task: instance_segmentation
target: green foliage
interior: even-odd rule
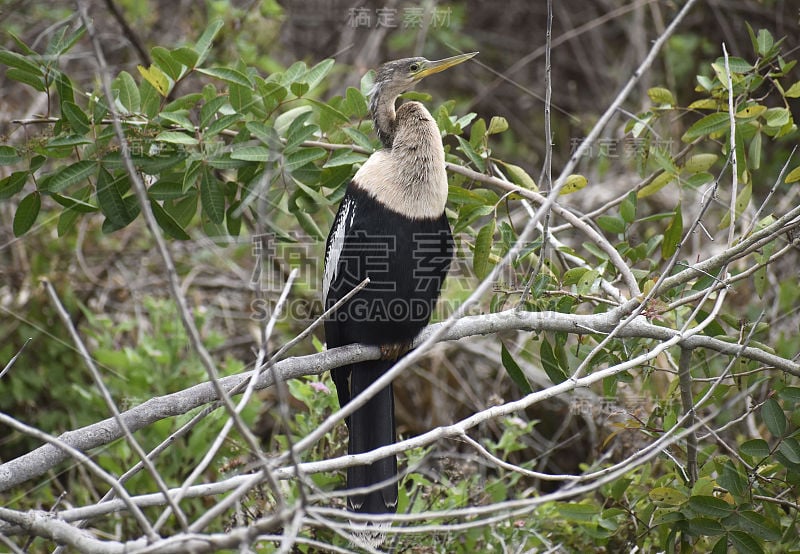
[[[325,104],[311,96],[332,69],[334,60],[325,60],[310,68],[300,61],[263,79],[254,68],[203,66],[223,22],[215,20],[194,44],[172,49],[153,47],[151,67],[138,66],[139,80],[124,70],[112,80],[115,108],[120,117],[136,169],[148,185],[148,195],[157,221],[167,235],[177,239],[188,239],[190,225],[199,223],[209,234],[239,234],[241,212],[254,210],[255,194],[247,187],[224,187],[224,180],[258,184],[264,188],[285,193],[271,196],[268,207],[310,224],[311,215],[331,204],[324,200],[341,185],[354,164],[365,160],[363,154],[347,151],[329,151],[305,144],[325,133],[342,140],[349,135],[365,136],[366,99],[355,88]],[[16,195],[31,181],[37,188],[19,204],[14,230],[20,236],[32,227],[43,200],[53,199],[64,208],[58,230],[62,236],[73,228],[81,218],[98,212],[104,216],[103,230],[113,232],[130,225],[139,215],[139,208],[121,158],[110,112],[101,90],[77,96],[69,77],[55,69],[54,59],[31,52],[27,55],[1,50],[0,60],[9,66],[6,76],[51,94],[52,134],[46,141],[31,142],[20,148],[4,145],[0,154],[0,164],[17,166],[29,164],[4,180],[1,188],[6,198]],[[199,91],[168,99],[177,85],[195,75],[209,82]],[[68,36],[57,35],[47,49],[57,56],[66,52],[82,34],[78,31]],[[365,140],[359,146],[372,148],[372,142]],[[305,225],[318,235],[322,233],[313,225]]]
[[[293,228],[319,240],[348,179],[375,147],[365,94],[370,78],[323,102],[321,87],[334,68],[333,60],[279,68],[246,47],[239,63],[228,66],[215,62],[212,47],[224,27],[214,20],[192,45],[151,48],[152,65],[112,76],[113,110],[118,114],[138,176],[146,183],[149,206],[166,237],[187,241],[199,229],[213,237],[245,235],[247,220],[260,219],[285,241]],[[642,549],[757,552],[798,550],[795,497],[800,483],[799,388],[765,375],[751,363],[737,362],[731,377],[715,390],[714,403],[741,402],[738,391],[766,385],[772,394],[756,410],[765,438],[726,437],[734,452],[702,451],[697,482],[690,483],[681,464],[685,455],[676,443],[674,452],[631,471],[579,501],[540,503],[523,517],[465,527],[464,533],[399,538],[398,552],[411,548],[475,553],[508,544],[525,551],[545,550],[562,543],[577,551]],[[644,293],[652,291],[668,258],[680,259],[689,219],[683,191],[714,184],[729,157],[732,131],[740,184],[731,214],[728,202],[711,209],[720,230],[745,214],[759,193],[756,176],[764,165],[768,142],[796,139],[796,125],[788,103],[800,96],[800,84],[787,77],[795,62],[781,56],[781,43],[764,30],[751,32],[752,58],[716,58],[697,79],[698,98],[684,107],[677,92],[660,85],[649,90],[650,108],[632,118],[625,129],[635,146],[635,168],[644,181],[590,222],[628,266]],[[14,203],[13,233],[23,237],[54,214],[58,236],[68,240],[82,221],[100,220],[103,234],[133,227],[142,214],[115,133],[111,109],[101,89],[80,92],[57,62],[83,34],[63,27],[39,53],[17,40],[19,52],[0,50],[7,77],[48,95],[48,131],[21,144],[0,144],[0,164],[10,171],[0,183],[0,199]],[[467,294],[508,254],[518,238],[520,199],[540,189],[523,167],[495,158],[494,146],[510,134],[506,118],[457,114],[453,100],[431,110],[444,137],[447,160],[481,173],[508,177],[504,193],[460,174],[450,174],[448,214],[472,271],[457,292],[450,278],[448,299]],[[143,334],[132,322],[96,315],[74,300],[87,322],[82,329],[94,343],[93,355],[109,373],[108,387],[121,404],[140,402],[206,378],[199,362],[185,350],[186,337],[169,302],[149,297],[143,300],[151,330]],[[547,248],[540,237],[523,246],[483,309],[495,312],[510,306],[563,313],[600,313],[607,304],[601,291],[621,281],[608,250],[589,240]],[[442,463],[435,475],[415,469],[445,455],[432,448],[408,451],[400,463],[410,470],[400,489],[400,511],[445,510],[530,497],[536,486],[520,473],[496,466],[489,471]],[[653,340],[612,338],[603,343],[584,329],[579,338],[561,332],[525,339],[511,351],[503,343],[498,364],[523,396],[534,390],[522,367],[534,361],[552,383],[566,382],[591,351],[599,349],[586,373],[626,361],[652,348]],[[604,445],[629,432],[652,439],[678,429],[677,380],[660,387],[648,366],[603,380],[603,394],[610,398],[635,380],[650,402],[636,418],[616,426]],[[301,406],[286,422],[278,412],[269,415],[281,423],[271,445],[282,451],[315,429],[338,405],[329,376],[290,381],[289,393]],[[59,382],[43,397],[31,394],[45,382],[40,371],[11,380],[11,395],[0,395],[0,407],[21,409],[77,396],[86,402],[69,427],[90,423],[105,413],[103,402],[85,374],[71,381],[69,395]],[[491,455],[532,471],[541,469],[532,455],[522,460],[539,422],[522,414],[497,423],[496,435],[481,442]],[[709,316],[679,303],[683,297],[706,289],[715,278],[708,274],[651,299],[645,317],[674,329]],[[222,423],[215,419],[183,439],[185,448],[170,449],[165,481],[177,485],[217,434]],[[706,336],[748,336],[754,347],[768,330],[749,324],[739,312],[722,314],[703,330]],[[344,431],[340,426],[303,455],[307,461],[324,459],[344,452]],[[767,245],[754,255],[761,266],[751,277],[758,296],[771,293],[767,266],[775,245]],[[119,470],[136,462],[122,442],[101,452],[103,466]],[[582,174],[568,176],[558,201],[574,199],[598,186]],[[784,312],[795,310],[800,294],[796,281],[776,286],[775,303]],[[151,448],[189,417],[143,429],[141,442]],[[41,351],[42,365],[76,357],[55,341]],[[319,473],[310,477],[317,488],[331,493],[341,486],[342,475]],[[709,381],[725,367],[720,359],[701,359],[694,371]],[[245,506],[258,514],[272,510],[274,499],[267,493],[248,497]],[[661,142],[675,127],[686,152],[679,157]],[[232,468],[242,462],[235,435],[222,452]],[[329,529],[315,529],[312,537],[345,546],[345,541]],[[61,429],[55,409],[36,423],[43,428]],[[775,344],[780,355],[793,355],[791,336]],[[687,51],[702,47],[685,37],[676,37],[675,46]],[[226,374],[242,370],[241,363],[230,358],[221,364]],[[800,166],[787,170],[784,184],[800,182]],[[301,484],[286,484],[288,500],[299,497]],[[48,488],[34,502],[51,505],[54,494]],[[210,348],[222,343],[222,337],[212,332],[204,338]],[[149,477],[139,475],[131,485],[151,489]],[[733,131],[727,104],[733,93]],[[604,462],[584,471],[602,471],[611,463]],[[244,415],[249,423],[257,417],[251,406]],[[186,509],[197,514],[203,507],[199,501]],[[653,210],[657,198],[666,198],[666,206]],[[766,214],[754,229],[772,222]],[[268,1],[261,9],[280,10]]]

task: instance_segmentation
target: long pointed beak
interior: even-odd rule
[[[451,57],[436,61],[427,62],[424,68],[415,75],[415,80],[419,80],[430,75],[440,72],[466,61],[478,54],[478,52],[472,52]]]

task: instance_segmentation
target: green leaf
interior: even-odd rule
[[[90,213],[98,211],[98,207],[93,205],[78,198],[53,193],[51,196],[55,201],[66,208],[74,210],[80,213]]]
[[[536,191],[538,189],[533,179],[522,167],[497,160],[502,164],[506,171],[512,182],[526,189]]]
[[[174,81],[177,81],[183,73],[184,69],[184,64],[176,60],[171,52],[165,48],[158,46],[151,49],[151,54],[160,69]]]
[[[217,95],[205,101],[200,111],[199,120],[199,126],[203,128],[207,127],[214,119],[214,117],[227,102],[228,100],[225,95]]]
[[[45,52],[45,56],[49,58],[57,58],[69,50],[85,33],[86,29],[84,26],[80,26],[70,31],[70,26],[63,26],[51,36],[50,40],[47,45]]]
[[[303,78],[301,77],[306,74],[308,70],[306,64],[302,61],[295,61],[282,75],[282,81],[284,85],[299,81]]]
[[[135,218],[136,214],[130,212],[128,206],[123,198],[124,191],[120,188],[121,183],[125,180],[125,177],[114,178],[109,171],[101,167],[98,173],[96,188],[96,196],[99,208],[114,228],[124,228]]]
[[[285,168],[289,173],[293,172],[301,167],[318,159],[325,157],[327,153],[324,149],[315,147],[313,148],[304,148],[290,154],[285,157]]]
[[[486,137],[487,128],[485,120],[479,117],[472,125],[470,132],[470,136],[469,143],[476,151],[481,148],[485,135]]]
[[[200,64],[204,61],[208,54],[215,37],[224,24],[224,20],[218,19],[211,22],[198,40],[193,50],[197,53],[197,60],[193,66]]]
[[[717,497],[705,495],[694,495],[689,498],[688,504],[693,510],[699,514],[711,517],[720,518],[725,517],[734,512],[735,507],[729,504],[725,501]]]
[[[800,98],[800,81],[797,81],[790,86],[784,93],[785,98]]]
[[[758,33],[756,41],[757,45],[757,52],[760,56],[765,57],[769,56],[771,50],[774,44],[774,40],[770,32],[765,29],[760,29]]]
[[[190,240],[190,236],[181,226],[174,217],[165,210],[158,202],[151,200],[150,205],[155,219],[159,226],[171,237],[178,240]]]
[[[786,401],[792,403],[796,404],[800,403],[800,387],[792,386],[783,389],[779,392],[779,396]]]
[[[171,89],[170,81],[165,73],[155,65],[151,65],[149,69],[141,65],[138,65],[137,68],[139,72],[145,80],[148,83],[163,97],[167,97]]]
[[[140,96],[138,87],[132,76],[127,71],[121,71],[117,78],[112,83],[112,88],[118,90],[119,94],[118,98],[120,103],[128,113],[136,113],[140,111]]]
[[[689,532],[693,535],[708,536],[717,536],[725,533],[725,528],[716,520],[708,518],[693,518],[688,521]]]
[[[697,188],[703,185],[714,181],[714,176],[710,173],[706,172],[702,172],[690,176],[689,178],[684,181],[685,187],[693,188]]]
[[[692,102],[688,107],[689,110],[716,110],[720,109],[721,105],[718,101],[711,98],[705,98]]]
[[[368,152],[372,152],[374,149],[372,142],[369,137],[357,129],[350,127],[342,127],[342,131],[353,141],[353,143],[368,151]]]
[[[665,104],[671,106],[675,105],[674,97],[670,90],[662,87],[655,87],[648,89],[647,93],[652,102],[656,104]]]
[[[489,126],[487,132],[489,135],[501,133],[507,130],[509,126],[508,122],[505,117],[497,116],[493,116],[490,121]]]
[[[10,68],[15,68],[24,72],[41,78],[43,75],[42,70],[39,65],[29,60],[27,57],[17,53],[6,50],[0,50],[0,63],[6,65]]]
[[[236,84],[245,87],[253,88],[254,84],[250,78],[245,74],[234,69],[223,67],[216,67],[212,68],[205,68],[197,69],[198,72],[221,80],[230,83]]]
[[[230,102],[232,108],[241,113],[252,113],[259,119],[267,118],[267,112],[262,109],[261,104],[257,103],[253,100],[253,88],[243,86],[230,82],[229,87],[228,95]]]
[[[238,121],[243,117],[238,113],[231,114],[223,115],[210,123],[203,133],[204,138],[207,140],[232,127]]]
[[[185,133],[177,131],[163,131],[156,136],[155,140],[159,142],[164,142],[174,144],[191,145],[195,145],[199,144],[198,139]]]
[[[59,237],[65,236],[73,229],[75,224],[80,216],[80,214],[77,210],[67,208],[59,216],[57,224],[57,232]]]
[[[786,431],[787,421],[783,410],[775,399],[769,397],[761,407],[761,416],[767,428],[774,437],[779,438],[783,437]]]
[[[21,162],[23,158],[19,155],[17,151],[14,147],[6,145],[0,145],[0,165],[12,165]]]
[[[724,112],[718,112],[707,115],[696,122],[686,131],[682,137],[682,141],[689,142],[701,137],[724,131],[730,128],[730,121],[728,113]]]
[[[199,59],[199,55],[197,51],[190,47],[180,47],[171,51],[172,59],[180,63],[188,68],[193,69],[196,65]]]
[[[563,286],[567,286],[576,285],[580,280],[584,274],[590,270],[584,267],[576,267],[568,269],[562,276],[561,281]]]
[[[800,464],[800,445],[796,439],[792,437],[788,437],[781,442],[778,449],[780,453],[784,455],[792,464]]]
[[[347,115],[356,117],[360,119],[364,118],[369,114],[366,100],[359,90],[353,87],[348,87],[343,104],[343,108]]]
[[[566,179],[564,184],[558,193],[561,195],[567,195],[578,191],[586,187],[588,183],[587,178],[582,175],[576,174],[570,174]]]
[[[288,136],[290,133],[289,129],[293,129],[293,125],[296,127],[301,127],[305,125],[305,121],[312,115],[312,110],[311,106],[305,105],[306,106],[301,106],[285,111],[275,118],[274,128],[277,133],[282,136]],[[299,123],[295,121],[299,119]]]
[[[762,459],[767,457],[770,452],[770,448],[767,442],[762,439],[754,439],[743,442],[740,446],[740,452],[756,459]]]
[[[263,123],[254,121],[248,121],[245,125],[250,134],[274,151],[282,148],[282,144],[280,138],[274,128]]]
[[[559,365],[558,360],[550,343],[546,338],[543,338],[540,348],[540,359],[542,366],[542,368],[553,383],[557,385],[563,382],[567,379],[567,376]]]
[[[734,56],[728,56],[728,66],[732,73],[746,73],[753,70],[754,68],[751,64],[742,58]],[[717,65],[723,68],[725,67],[725,59],[724,56],[716,59],[712,65]]]
[[[602,215],[597,218],[597,223],[600,228],[612,234],[624,234],[626,225],[625,220],[617,216]]]
[[[295,216],[302,229],[307,232],[310,236],[320,240],[325,240],[325,235],[319,227],[314,219],[311,215],[304,211],[296,211]]]
[[[511,378],[518,387],[519,387],[522,394],[527,395],[532,393],[532,388],[527,380],[523,371],[511,355],[504,343],[501,343],[501,360],[504,367]]]
[[[183,187],[181,182],[167,181],[159,181],[147,188],[148,196],[153,200],[170,200],[184,197]]]
[[[625,222],[629,224],[634,222],[636,217],[637,203],[637,196],[635,192],[631,191],[622,202],[620,205],[620,215]]]
[[[90,124],[88,116],[75,104],[71,102],[65,101],[61,103],[62,115],[66,118],[75,134],[84,135],[90,130]]]
[[[55,84],[59,100],[59,106],[65,102],[69,102],[74,103],[75,99],[74,87],[71,80],[62,72],[58,71],[55,76]]]
[[[789,172],[786,176],[784,180],[785,183],[788,184],[794,183],[800,181],[800,166],[797,166]]]
[[[674,488],[668,487],[655,487],[648,494],[649,498],[655,502],[672,506],[678,506],[684,503],[688,499],[685,493]]]
[[[323,102],[312,99],[308,99],[307,101],[316,108],[319,113],[320,126],[327,132],[334,130],[336,127],[349,122],[349,118],[345,114]]]
[[[663,172],[657,176],[647,185],[641,188],[637,193],[637,198],[644,198],[653,194],[654,194],[663,188],[676,178],[675,174],[668,172]]]
[[[728,533],[729,540],[739,554],[763,554],[764,550],[756,540],[751,536],[743,531],[736,530]]]
[[[583,273],[577,283],[577,292],[582,295],[591,294],[595,289],[597,281],[600,276],[600,272],[596,270],[590,270]]]
[[[17,171],[0,181],[0,200],[11,198],[22,190],[30,173],[29,171]]]
[[[739,473],[731,461],[727,461],[723,467],[722,474],[718,479],[718,484],[726,489],[732,494],[739,497],[744,496],[749,491],[747,479]]]
[[[49,180],[47,184],[47,189],[53,192],[60,192],[72,186],[80,183],[95,173],[97,165],[94,161],[87,160],[83,160],[74,163],[62,169],[54,174]]]
[[[752,196],[752,182],[749,182],[745,185],[744,185],[737,195],[734,207],[737,218],[742,214],[749,204]],[[731,217],[730,211],[722,217],[719,225],[721,229],[727,228],[730,225]]]
[[[225,220],[228,233],[230,236],[235,237],[239,235],[241,230],[242,220],[241,214],[237,216],[236,213],[239,209],[241,203],[237,201],[233,203],[228,207]]]
[[[23,198],[20,202],[15,213],[13,221],[13,231],[15,236],[19,237],[28,231],[34,224],[41,208],[41,199],[39,191],[34,191]]]
[[[681,206],[679,203],[676,208],[675,213],[670,223],[664,233],[664,238],[662,244],[662,258],[666,260],[672,257],[675,253],[681,241],[683,232],[682,221],[682,213]]]
[[[40,92],[45,92],[47,88],[45,85],[44,80],[39,74],[30,72],[12,67],[6,71],[6,77],[28,85]]]
[[[491,250],[494,238],[494,234],[496,226],[496,222],[493,217],[492,220],[481,228],[478,233],[475,240],[475,246],[473,254],[473,270],[478,279],[483,280],[490,272],[493,266],[490,261]]]
[[[750,121],[756,118],[766,112],[767,108],[766,106],[756,104],[748,106],[735,113],[735,118],[740,121]]]
[[[285,151],[287,154],[301,148],[302,143],[314,136],[319,129],[315,124],[306,124],[306,120],[311,116],[311,112],[306,112],[301,114],[296,118],[292,122],[286,130],[286,140]]]
[[[766,124],[770,127],[782,127],[791,121],[791,112],[786,108],[769,108],[764,113],[764,117]]]
[[[762,141],[762,133],[758,130],[751,141],[748,151],[749,168],[752,170],[756,170],[760,168],[761,163]]]
[[[223,223],[225,212],[225,197],[220,183],[214,176],[210,169],[206,168],[201,172],[200,191],[201,204],[203,212],[209,219],[212,223],[219,224]]]
[[[708,171],[709,168],[717,161],[718,157],[716,154],[706,153],[708,154],[697,154],[688,158],[684,165],[683,169],[690,173],[695,174]]]
[[[323,165],[323,168],[328,168],[354,164],[363,162],[368,158],[363,154],[354,152],[348,149],[343,149],[334,152],[330,159]]]
[[[568,502],[566,503],[560,503],[557,505],[557,509],[560,515],[570,521],[590,523],[591,522],[596,522],[601,510],[597,505],[572,502]]]
[[[753,274],[753,280],[754,288],[759,298],[763,298],[768,288],[767,270],[767,266],[763,265],[756,270]]]
[[[475,150],[471,144],[461,136],[457,136],[456,138],[459,144],[459,148],[476,168],[478,170],[482,172],[485,170],[485,161]]]
[[[237,145],[231,153],[231,159],[258,162],[265,162],[274,161],[278,157],[276,152],[262,146],[248,146],[250,145],[240,146]]]
[[[56,148],[73,147],[88,144],[93,144],[93,140],[81,135],[70,135],[66,136],[62,136],[54,138],[48,141],[47,144],[47,149]]]
[[[271,112],[277,108],[280,103],[288,94],[287,88],[276,82],[264,82],[260,79],[257,83],[258,91],[261,96],[262,103],[264,108],[267,112]]]
[[[162,111],[159,115],[160,118],[171,123],[173,123],[192,133],[194,133],[196,129],[194,123],[189,117],[189,111],[184,109],[172,111]]]
[[[781,537],[781,533],[779,529],[763,515],[754,511],[749,510],[739,511],[738,523],[742,530],[754,536],[767,541],[778,541]]]
[[[303,81],[308,84],[309,89],[313,89],[321,83],[329,73],[333,67],[335,63],[334,59],[329,58],[321,61],[311,68],[307,72],[302,78]]]

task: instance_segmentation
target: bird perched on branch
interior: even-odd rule
[[[468,53],[433,62],[419,57],[388,62],[379,68],[370,97],[370,109],[377,134],[385,148],[372,154],[349,183],[327,239],[323,291],[324,305],[329,308],[368,277],[370,282],[334,312],[324,324],[328,348],[357,343],[381,346],[382,359],[352,364],[333,370],[332,375],[342,407],[387,371],[427,324],[437,301],[453,254],[453,241],[445,210],[448,190],[441,134],[432,116],[420,102],[408,101],[395,108],[397,96],[411,89],[423,78],[466,61],[477,53]],[[398,495],[396,456],[390,456],[367,465],[348,468],[347,489],[369,489],[348,495],[348,509],[364,513],[392,513],[396,511]],[[395,443],[393,391],[390,384],[347,418],[350,455],[366,452]]]

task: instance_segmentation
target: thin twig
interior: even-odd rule
[[[679,381],[680,393],[687,424],[689,426],[693,426],[695,421],[695,411],[692,390],[691,363],[692,355],[692,350],[688,348],[682,348],[679,363]],[[687,434],[686,438],[687,462],[688,485],[691,489],[697,479],[698,468],[697,463],[697,438],[696,433],[692,432]]]
[[[44,432],[21,422],[0,411],[0,422],[25,434],[52,445],[62,451],[68,456],[82,463],[87,469],[112,487],[116,492],[120,500],[131,513],[137,523],[147,536],[149,540],[156,540],[158,536],[141,510],[132,500],[130,496],[114,477],[101,468],[96,462],[82,452],[63,441]]]
[[[139,204],[147,227],[153,237],[167,274],[170,293],[176,304],[181,321],[187,333],[191,347],[198,356],[219,398],[245,442],[261,463],[268,475],[269,463],[262,450],[257,439],[238,414],[228,394],[219,383],[219,375],[214,361],[203,344],[201,337],[181,289],[174,263],[159,226],[153,213],[146,189],[133,163],[128,142],[117,111],[111,87],[111,81],[103,50],[87,12],[86,0],[78,0],[80,15],[92,45],[103,90],[119,144],[121,157]],[[277,489],[277,484],[269,478],[281,510],[282,496]]]
[[[726,42],[722,42],[722,47],[724,58],[724,62],[727,80],[728,97],[729,131],[730,136],[729,143],[729,158],[732,169],[731,192],[730,206],[729,209],[730,220],[727,243],[729,248],[734,242],[736,218],[737,218],[736,207],[738,192],[738,162],[736,148],[736,128],[734,108],[734,94],[728,54],[725,43]]]
[[[75,328],[69,315],[60,300],[52,284],[46,279],[41,280],[52,303],[63,324],[69,333],[91,375],[96,387],[100,392],[115,421],[120,428],[128,444],[137,455],[147,471],[154,480],[170,506],[174,511],[179,523],[184,531],[187,529],[187,520],[185,515],[167,492],[168,488],[158,472],[151,462],[146,453],[125,423],[115,402],[81,337]]]
[[[0,373],[0,379],[9,371],[28,344],[31,342],[32,338],[28,338],[23,344],[17,352],[9,361]]]

